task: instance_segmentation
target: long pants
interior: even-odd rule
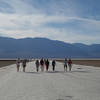
[[[46,65],[46,71],[48,71],[49,67],[49,65]]]
[[[25,68],[26,66],[24,64],[23,68],[23,72],[25,72]]]
[[[36,66],[36,70],[38,73],[39,69],[39,66],[37,64]]]
[[[64,65],[64,71],[67,71],[67,65]]]
[[[70,64],[68,64],[69,68],[69,71],[71,71],[72,67],[72,65]]]
[[[55,71],[55,65],[53,65],[53,71]]]
[[[19,72],[19,69],[20,65],[17,65],[17,72]]]

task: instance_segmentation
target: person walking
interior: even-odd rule
[[[65,58],[64,63],[64,71],[68,72],[67,71],[67,62],[68,64],[67,58]]]
[[[46,63],[46,71],[48,71],[49,67],[49,60],[47,58],[45,65]]]
[[[39,69],[39,60],[36,60],[35,65],[36,63],[36,70],[38,73]]]
[[[22,62],[23,70],[24,73],[25,71],[27,61],[25,58]]]
[[[52,62],[52,70],[55,71],[55,69],[56,61],[54,59]]]
[[[19,58],[16,60],[17,72],[19,72],[20,63],[20,61],[21,63],[20,58]]]
[[[68,61],[69,71],[71,71],[72,67],[72,60],[70,58]]]
[[[42,73],[44,70],[44,62],[43,57],[40,61],[41,69]]]

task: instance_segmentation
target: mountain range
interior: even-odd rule
[[[32,57],[35,58],[47,57],[52,58],[62,58],[66,57],[77,58],[100,58],[100,44],[94,44],[88,45],[80,43],[68,43],[61,41],[56,40],[52,40],[45,38],[27,38],[17,39],[5,37],[0,37],[0,58],[16,58],[18,57],[27,58],[25,57],[30,58]]]

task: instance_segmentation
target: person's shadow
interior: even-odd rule
[[[75,73],[91,73],[91,71],[89,70],[73,70],[68,72]]]
[[[38,72],[26,72],[24,73],[33,74],[41,74]]]
[[[58,73],[64,73],[64,71],[49,71],[46,73],[55,73],[53,74]]]

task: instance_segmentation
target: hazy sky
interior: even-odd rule
[[[12,37],[16,38],[33,37],[44,37],[52,39],[60,40],[62,41],[74,43],[72,42],[90,43],[88,44],[95,43],[100,43],[100,0],[0,0],[0,36]]]

